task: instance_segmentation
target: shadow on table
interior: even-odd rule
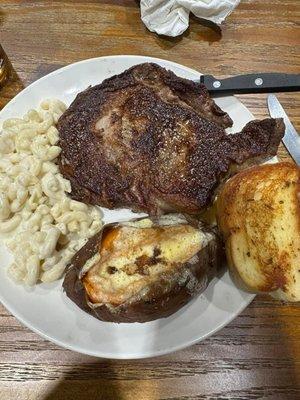
[[[121,390],[124,396],[124,390],[119,385],[117,373],[113,366],[114,361],[102,360],[103,359],[97,360],[91,363],[80,363],[76,365],[70,365],[69,369],[64,371],[62,379],[56,386],[51,389],[49,393],[44,396],[41,400],[75,400],[79,399],[100,400],[120,400],[124,398],[121,393]]]
[[[185,38],[191,39],[195,42],[199,42],[202,41],[206,42],[210,45],[215,42],[221,41],[222,36],[222,32],[219,26],[210,21],[204,20],[191,15],[190,18],[190,24],[186,31],[182,35],[175,37],[171,37],[160,35],[155,34],[157,33],[151,33],[152,35],[156,35],[156,41],[161,48],[165,50],[169,49],[175,46],[181,42]]]

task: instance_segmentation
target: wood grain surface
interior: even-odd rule
[[[25,328],[0,305],[0,400],[28,399],[58,400],[97,399],[173,399],[266,399],[300,400],[300,315],[299,304],[289,305],[272,300],[269,296],[257,296],[251,305],[229,325],[210,338],[194,346],[167,356],[139,361],[124,361],[104,360],[78,354],[58,347]],[[145,55],[163,58],[221,77],[233,74],[265,71],[300,73],[300,0],[244,0],[220,28],[192,17],[189,30],[180,38],[160,37],[146,29],[140,19],[139,2],[133,0],[81,1],[0,1],[0,33],[1,43],[11,61],[14,71],[9,83],[0,92],[0,109],[24,87],[38,78],[64,65],[86,58],[116,54],[128,54]],[[278,96],[295,126],[300,131],[300,93],[278,94]],[[259,118],[267,116],[266,95],[240,95],[239,99]],[[286,157],[286,153],[282,147],[279,156]]]

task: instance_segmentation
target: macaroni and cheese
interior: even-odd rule
[[[32,286],[39,281],[50,282],[59,279],[63,274],[67,264],[78,249],[86,243],[87,239],[99,231],[102,225],[100,209],[69,199],[67,195],[71,190],[70,182],[63,178],[55,161],[60,153],[58,132],[55,126],[60,116],[67,108],[60,100],[48,100],[42,102],[37,110],[31,110],[22,118],[15,118],[4,121],[2,128],[3,132],[0,136],[0,237],[4,239],[15,259],[8,269],[9,276],[16,282]]]

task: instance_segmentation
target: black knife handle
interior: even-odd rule
[[[300,74],[269,73],[256,73],[254,74],[240,75],[222,79],[218,79],[210,75],[204,75],[200,76],[200,82],[205,85],[210,93],[216,95],[243,93],[285,92],[292,91],[300,91]]]

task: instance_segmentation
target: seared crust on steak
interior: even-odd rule
[[[69,108],[59,120],[58,127],[62,151],[60,161],[60,169],[63,175],[71,181],[73,198],[88,203],[96,204],[110,208],[125,207],[155,215],[174,210],[194,214],[210,204],[221,181],[228,176],[232,166],[248,164],[275,155],[284,131],[284,126],[282,120],[269,119],[249,122],[240,134],[227,135],[223,127],[231,125],[231,121],[227,114],[220,110],[210,98],[204,86],[178,77],[174,74],[154,64],[142,64],[131,68],[123,73],[106,80],[101,84],[90,88],[79,94]]]

